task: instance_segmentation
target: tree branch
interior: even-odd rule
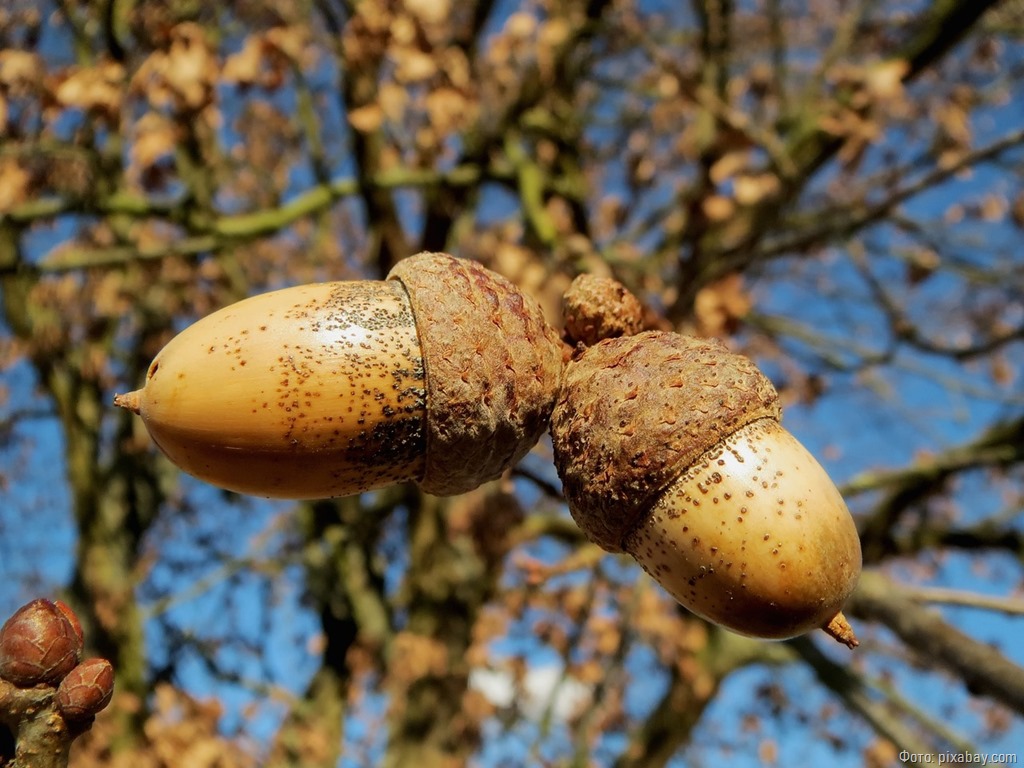
[[[934,587],[914,586],[904,586],[904,593],[908,598],[921,602],[927,602],[976,608],[1012,615],[1024,615],[1024,600],[998,596],[987,595],[969,591]]]
[[[878,699],[865,679],[848,665],[838,664],[827,657],[807,636],[803,636],[787,642],[813,670],[819,681],[839,698],[845,706],[862,718],[880,735],[889,740],[898,747],[917,754],[932,755],[936,753],[935,746],[923,740],[910,728],[895,715],[892,703]]]
[[[1012,662],[994,647],[976,640],[963,633],[944,620],[941,615],[923,607],[894,582],[877,572],[865,572],[848,606],[851,614],[886,625],[921,657],[945,667],[961,679],[971,694],[987,696],[999,701],[1020,713],[1024,713],[1024,670]]]
[[[57,711],[54,702],[55,690],[49,686],[24,689],[17,688],[6,680],[0,679],[0,729],[7,727],[13,737],[15,752],[9,756],[0,751],[0,764],[7,768],[67,768],[71,745],[77,733],[72,733]],[[0,748],[5,741],[0,738]]]
[[[744,210],[745,222],[733,217],[722,226],[708,232],[701,247],[703,251],[698,267],[686,280],[669,315],[677,317],[689,308],[701,287],[727,273],[740,269],[765,256],[761,244],[767,232],[778,224],[781,213],[795,200],[819,170],[835,157],[844,144],[844,137],[831,134],[820,126],[821,109],[817,105],[809,116],[798,113],[804,106],[798,104],[793,106],[798,114],[792,116],[799,127],[788,138],[786,155],[795,172],[782,178],[781,193],[767,198],[761,203]],[[902,81],[909,82],[937,61],[961,39],[984,12],[999,0],[980,0],[974,3],[965,3],[958,0],[943,0],[932,5],[924,15],[920,28],[909,41],[889,52],[883,58],[909,61]]]
[[[802,214],[800,218],[807,226],[802,228],[799,222],[783,222],[778,239],[766,241],[756,249],[755,259],[768,259],[820,246],[849,237],[866,226],[881,220],[902,204],[919,194],[933,189],[938,185],[977,165],[995,160],[1006,151],[1024,145],[1024,130],[1017,130],[987,145],[965,153],[954,163],[935,168],[890,193],[885,199],[870,205],[855,205],[846,200],[831,208]],[[899,173],[896,177],[905,178],[907,174]]]
[[[859,525],[865,562],[875,562],[894,551],[896,544],[892,536],[894,526],[905,512],[941,490],[952,476],[973,469],[1007,467],[1024,461],[1024,415],[1014,420],[993,425],[971,443],[950,449],[910,467],[893,472],[877,472],[861,474],[842,487],[841,492],[848,496],[888,487],[889,493],[876,505],[873,514]],[[922,530],[922,536],[937,544],[935,535]]]

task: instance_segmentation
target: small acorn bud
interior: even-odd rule
[[[80,721],[94,716],[106,707],[112,698],[114,687],[114,671],[110,663],[104,659],[94,658],[82,662],[73,668],[61,682],[56,692],[56,703],[64,718],[71,721]]]
[[[423,254],[401,261],[383,282],[363,281],[305,285],[256,296],[221,309],[192,325],[169,342],[150,365],[144,389],[115,397],[115,403],[140,414],[154,442],[181,469],[219,487],[262,496],[299,499],[349,495],[409,480],[436,496],[463,493],[497,477],[524,456],[543,434],[556,396],[562,361],[561,342],[536,305],[507,280],[475,263],[443,254]]]
[[[0,676],[22,689],[44,683],[53,684],[65,676],[79,662],[82,650],[82,639],[80,626],[76,629],[63,610],[50,600],[38,599],[23,606],[0,627]]]
[[[862,563],[858,532],[839,492],[820,465],[779,423],[781,413],[774,387],[749,359],[729,352],[718,342],[657,331],[602,341],[584,351],[567,366],[551,426],[556,463],[572,516],[592,540],[611,552],[627,551],[678,601],[698,615],[740,633],[763,638],[789,638],[820,627],[851,648],[858,643],[840,610],[856,585]]]
[[[579,342],[587,346],[592,346],[602,339],[633,335],[641,331],[643,324],[643,308],[638,299],[615,279],[583,274],[575,278],[563,296],[563,313],[566,336],[572,342]]]

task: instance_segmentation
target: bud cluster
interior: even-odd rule
[[[21,607],[0,628],[0,678],[22,690],[46,686],[56,687],[55,699],[57,708],[67,721],[84,721],[93,717],[109,703],[113,693],[114,675],[110,663],[102,659],[82,660],[84,640],[81,624],[69,606],[58,600],[36,599]]]

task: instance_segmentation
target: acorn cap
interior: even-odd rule
[[[426,468],[419,487],[437,496],[463,493],[496,478],[525,455],[543,434],[556,398],[562,365],[562,347],[557,334],[546,322],[539,305],[509,281],[476,263],[441,253],[424,253],[402,260],[387,276],[404,284],[411,301],[426,370],[427,392],[427,431]]]
[[[612,278],[581,274],[575,278],[563,296],[563,313],[566,335],[571,340],[591,347],[602,339],[638,334],[643,326],[643,308],[638,299],[620,283]]]
[[[632,336],[608,339],[589,348],[566,366],[560,395],[550,421],[556,465],[572,515],[591,540],[610,552],[622,552],[624,539],[646,516],[655,500],[674,479],[706,451],[747,424],[762,418],[780,419],[781,412],[775,388],[748,358],[729,352],[720,342],[653,330]]]

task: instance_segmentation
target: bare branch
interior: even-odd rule
[[[57,712],[54,702],[55,690],[51,687],[40,687],[24,689],[17,688],[6,680],[0,679],[0,728],[8,727],[14,737],[15,751],[13,755],[0,754],[0,763],[7,768],[67,768],[71,745],[77,733],[73,733]],[[3,758],[11,758],[9,763]]]
[[[828,658],[808,637],[804,636],[787,642],[813,670],[822,684],[829,689],[850,709],[866,721],[877,733],[891,741],[900,748],[917,754],[930,755],[937,753],[935,745],[923,740],[899,717],[893,702],[880,697],[864,677],[848,665],[841,665]]]
[[[969,591],[935,587],[913,586],[907,586],[903,588],[907,597],[919,601],[977,608],[1013,615],[1024,615],[1024,599],[987,595]]]
[[[900,205],[917,195],[931,189],[969,168],[998,159],[1005,152],[1024,145],[1024,130],[1017,130],[987,145],[965,153],[954,163],[936,167],[909,183],[891,192],[885,199],[871,205],[855,206],[848,200],[828,209],[801,213],[800,218],[808,227],[793,226],[797,222],[788,222],[789,226],[782,226],[779,231],[784,234],[772,240],[767,240],[757,248],[753,259],[771,259],[849,238],[858,231],[887,217]]]
[[[996,648],[969,637],[944,620],[941,615],[923,607],[894,582],[878,572],[865,572],[848,606],[851,613],[865,619],[881,622],[893,631],[916,653],[947,668],[961,679],[972,694],[988,696],[1001,702],[1018,712],[1024,713],[1024,669],[1013,663]]]

